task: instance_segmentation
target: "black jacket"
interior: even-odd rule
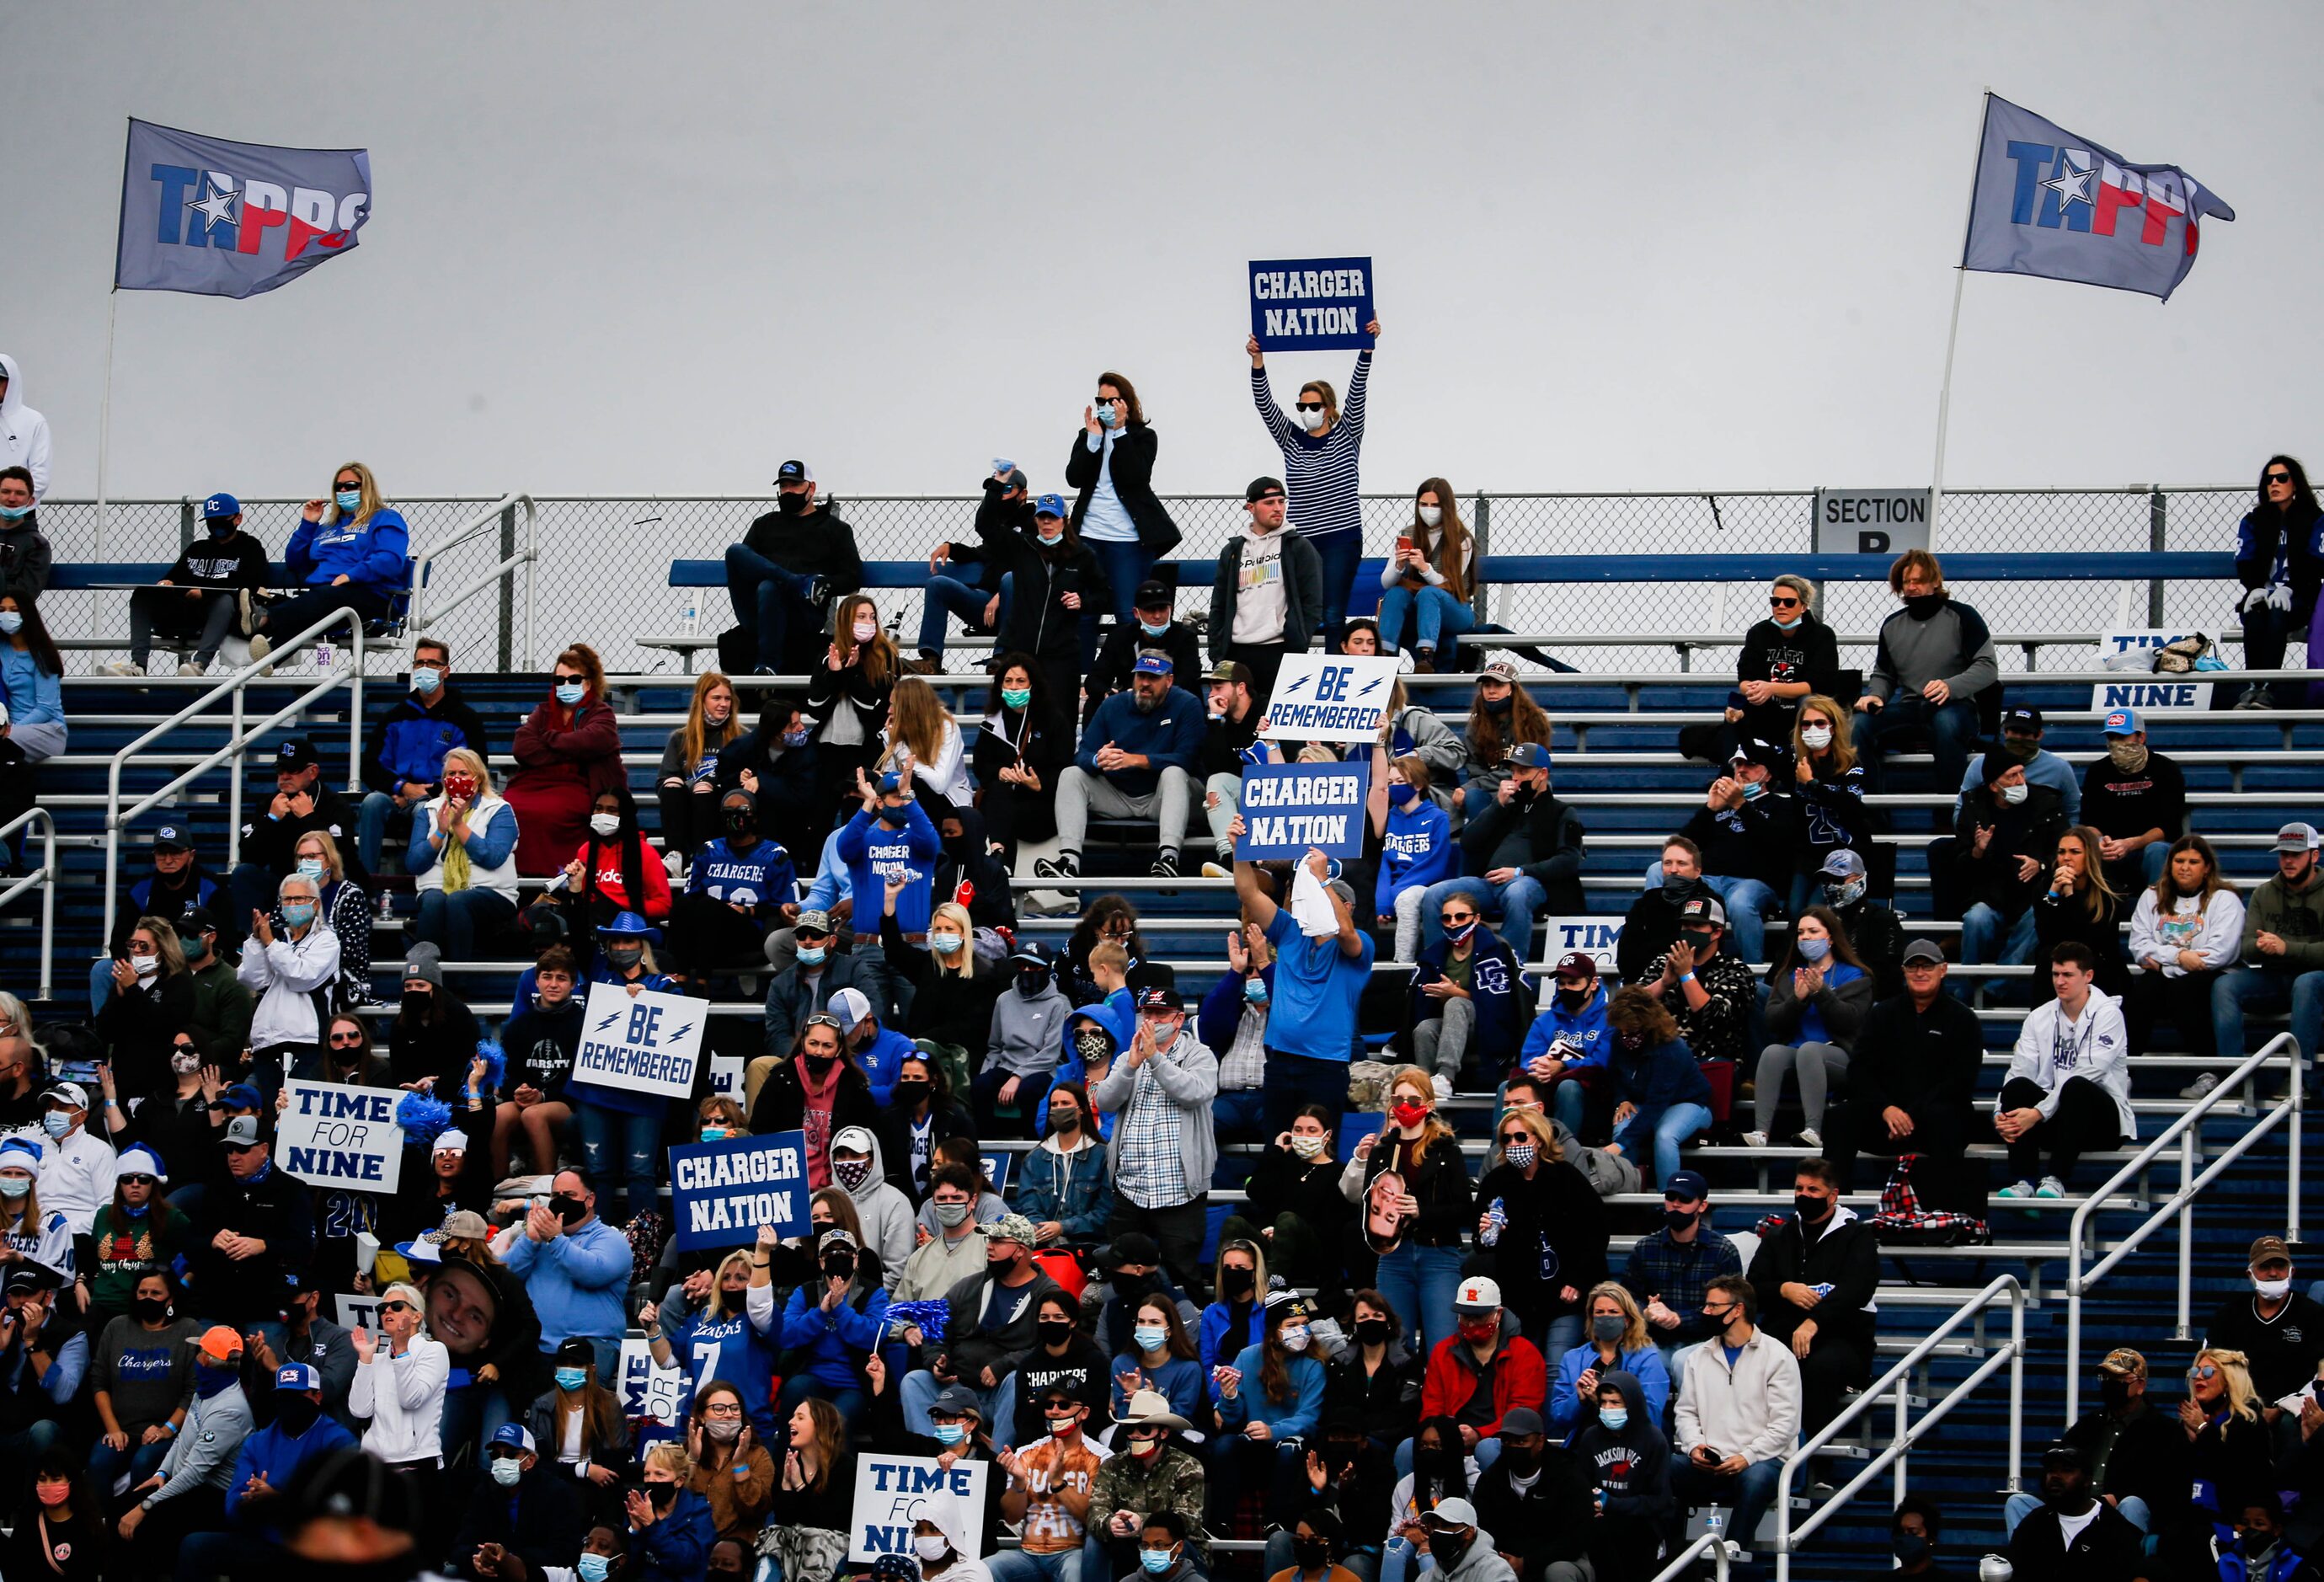
[[[1904,993],[1901,959],[1904,943],[1903,923],[1895,909],[1864,897],[1838,911],[1849,939],[1874,976],[1876,1002]]]
[[[1962,906],[1982,902],[2014,921],[2045,892],[2058,841],[2067,827],[2061,799],[2053,788],[2029,783],[2026,800],[2013,806],[2001,801],[1991,787],[1979,786],[1966,793],[1957,819],[1952,859],[1960,876]],[[1975,852],[1975,837],[1979,827],[1990,827],[1994,832],[1982,856]],[[2019,856],[2034,856],[2038,865],[2031,879],[2019,879]]]
[[[1523,1494],[1514,1490],[1507,1456],[1480,1473],[1471,1492],[1480,1530],[1493,1535],[1496,1550],[1523,1558],[1523,1577],[1538,1579],[1552,1562],[1580,1560],[1586,1553],[1594,1508],[1593,1484],[1584,1459],[1561,1445],[1545,1443],[1540,1454],[1539,1476]]]
[[[1047,1295],[1062,1293],[1063,1288],[1036,1265],[1022,1303],[1004,1326],[988,1329],[982,1323],[994,1280],[989,1271],[964,1277],[945,1293],[948,1311],[945,1342],[930,1342],[927,1350],[946,1355],[954,1375],[973,1388],[983,1389],[981,1372],[990,1366],[998,1381],[1019,1366],[1038,1347],[1036,1314]],[[1100,1373],[1107,1372],[1101,1355]]]
[[[269,560],[263,542],[244,529],[236,528],[224,537],[206,534],[189,544],[164,575],[164,579],[180,587],[261,590],[272,585]]]
[[[447,1554],[446,1574],[460,1577],[475,1577],[472,1560],[480,1544],[495,1543],[524,1559],[530,1574],[540,1575],[546,1567],[570,1567],[578,1554],[583,1533],[582,1505],[576,1479],[548,1458],[555,1453],[544,1446],[542,1461],[521,1477],[514,1489],[503,1489],[484,1472],[473,1473],[465,1521]]]
[[[2097,1452],[2115,1421],[2103,1411],[2088,1413],[2064,1431],[2063,1441],[2083,1450],[2094,1470],[2093,1493],[2122,1498],[2135,1496],[2146,1502],[2151,1511],[2161,1511],[2182,1498],[2190,1484],[2188,1442],[2174,1411],[2143,1397],[2139,1411],[2116,1430],[2101,1472],[2098,1472]]]
[[[1465,825],[1461,835],[1464,872],[1478,877],[1498,866],[1518,867],[1545,888],[1550,912],[1573,914],[1588,911],[1582,884],[1585,829],[1576,812],[1547,791],[1529,800],[1521,791],[1506,804],[1495,798]]]
[[[1650,965],[1667,952],[1679,937],[1679,908],[1660,887],[1648,890],[1632,902],[1626,914],[1616,953],[1617,971],[1623,983],[1639,983]]]
[[[873,1132],[880,1143],[885,1180],[903,1193],[917,1206],[927,1199],[930,1189],[926,1181],[915,1181],[912,1175],[911,1116],[900,1105],[893,1105],[881,1112]],[[951,1138],[964,1138],[973,1146],[977,1141],[969,1112],[956,1105],[931,1112],[930,1146],[932,1158],[934,1148]]]
[[[819,574],[827,578],[834,597],[859,590],[862,581],[862,564],[852,526],[835,515],[828,503],[821,507],[788,516],[777,508],[756,518],[746,531],[743,545],[797,575]]]
[[[1785,791],[1772,788],[1768,793],[1733,808],[1700,807],[1680,832],[1701,847],[1702,873],[1722,878],[1756,878],[1783,897],[1807,842],[1800,800]]]
[[[314,1233],[308,1187],[273,1162],[261,1180],[236,1180],[228,1174],[208,1182],[194,1220],[194,1239],[188,1256],[192,1300],[205,1315],[244,1328],[262,1318],[273,1319],[284,1269],[307,1267],[312,1254]],[[263,1241],[265,1251],[247,1259],[233,1260],[212,1244],[222,1229]]]
[[[2030,1513],[2018,1526],[2008,1545],[2008,1555],[2017,1576],[2044,1582],[2122,1582],[2153,1574],[2143,1554],[2144,1534],[2116,1509],[2100,1500],[2096,1519],[2081,1530],[2070,1548],[2063,1541],[2056,1512],[2045,1506]]]
[[[1134,619],[1129,624],[1113,627],[1084,680],[1084,689],[1093,701],[1129,687],[1131,670],[1139,651],[1154,647],[1170,653],[1175,665],[1174,683],[1201,698],[1203,663],[1199,644],[1194,630],[1183,620],[1172,619],[1160,637],[1149,636]]]
[[[1400,1242],[1433,1248],[1461,1248],[1476,1222],[1472,1188],[1462,1152],[1453,1140],[1440,1137],[1425,1151],[1417,1168],[1405,1175],[1406,1192],[1418,1202],[1417,1218],[1404,1227]],[[1390,1169],[1398,1152],[1394,1136],[1382,1137],[1364,1161],[1362,1180],[1367,1193],[1377,1177]]]
[[[1277,531],[1286,538],[1281,553],[1286,604],[1282,641],[1293,653],[1307,652],[1323,618],[1321,559],[1311,541],[1286,525]],[[1239,589],[1240,569],[1247,535],[1240,530],[1233,532],[1218,553],[1209,615],[1208,647],[1213,663],[1229,660]]]
[[[1795,1215],[1784,1217],[1776,1229],[1764,1233],[1746,1276],[1760,1297],[1759,1327],[1785,1343],[1803,1322],[1812,1317],[1820,1334],[1858,1341],[1868,1367],[1871,1359],[1876,1318],[1866,1308],[1875,1300],[1880,1274],[1880,1255],[1876,1232],[1843,1205],[1812,1244],[1805,1239]],[[1829,1282],[1833,1288],[1812,1311],[1796,1306],[1779,1294],[1781,1285],[1793,1281],[1812,1286]]]
[[[989,477],[984,480],[982,497],[973,523],[976,541],[951,541],[947,546],[948,558],[957,566],[974,565],[979,572],[973,585],[989,595],[997,595],[1007,566],[991,551],[1006,543],[1011,535],[1032,532],[1035,510],[1029,498],[1009,503],[1001,498],[1004,486],[1001,479]]]
[[[1152,488],[1151,476],[1159,441],[1151,427],[1138,422],[1125,429],[1114,441],[1108,470],[1114,491],[1137,528],[1140,548],[1158,558],[1179,542],[1182,535]],[[1066,485],[1077,491],[1070,519],[1076,532],[1084,519],[1106,453],[1090,450],[1085,428],[1075,430],[1065,471]],[[1022,597],[1022,583],[1016,591]]]
[[[275,789],[254,790],[245,805],[255,804],[241,831],[241,860],[261,866],[278,881],[295,868],[297,842],[307,833],[320,830],[329,833],[339,847],[346,878],[365,891],[372,887],[356,855],[355,816],[343,796],[330,783],[327,773],[312,786],[313,807],[304,818],[291,813],[276,819],[270,813]]]
[[[1327,1365],[1323,1417],[1324,1423],[1352,1422],[1360,1424],[1370,1439],[1392,1444],[1412,1438],[1416,1430],[1424,1381],[1424,1364],[1406,1350],[1402,1339],[1388,1342],[1382,1365],[1376,1373],[1366,1373],[1360,1346],[1351,1344]]]
[[[1943,1111],[1965,1115],[1974,1109],[1984,1050],[1982,1025],[1973,1009],[1941,987],[1926,1013],[1916,1013],[1908,994],[1877,1001],[1861,1025],[1849,1073],[1850,1107],[1872,1118],[1892,1105],[1923,1120]]]
[[[1036,716],[1030,705],[1023,711],[1002,709],[985,717],[972,743],[971,763],[982,798],[1001,792],[1035,798],[1046,803],[1053,800],[1061,772],[1073,762],[1076,747],[1074,735],[1052,710]],[[1001,769],[1011,766],[1032,770],[1044,788],[1037,793],[1003,783],[998,777]]]
[[[797,1059],[786,1059],[768,1076],[748,1120],[751,1131],[755,1135],[802,1128],[806,1111],[806,1094]],[[831,1133],[834,1136],[849,1126],[861,1126],[876,1133],[880,1118],[866,1076],[851,1062],[845,1066],[833,1101]]]
[[[1840,681],[1837,639],[1831,628],[1805,610],[1797,627],[1786,633],[1771,619],[1762,619],[1748,629],[1738,654],[1737,675],[1738,682],[1757,680],[1781,683],[1807,682],[1813,693],[1837,698]],[[1738,728],[1740,735],[1778,743],[1788,742],[1802,698],[1780,698],[1757,706],[1746,705]]]
[[[1082,616],[1111,608],[1111,587],[1093,552],[1077,540],[1063,537],[1057,545],[1044,549],[1031,533],[1019,533],[992,551],[995,560],[1013,580],[1010,608],[997,637],[1002,652],[1022,652],[1050,662],[1078,661]],[[1067,609],[1060,600],[1068,593],[1079,594],[1080,610]]]
[[[1498,1198],[1508,1217],[1494,1247],[1479,1254],[1489,1261],[1505,1301],[1527,1325],[1583,1310],[1583,1304],[1560,1301],[1557,1290],[1569,1285],[1583,1294],[1609,1278],[1607,1254],[1609,1228],[1605,1205],[1574,1165],[1542,1159],[1531,1181],[1507,1162],[1489,1170],[1479,1182],[1474,1196],[1481,1214]]]

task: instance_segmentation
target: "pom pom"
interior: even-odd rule
[[[403,1131],[407,1146],[428,1147],[450,1124],[452,1114],[449,1105],[416,1091],[406,1094],[398,1103],[395,1113],[397,1123]]]
[[[915,1301],[891,1302],[884,1311],[888,1334],[893,1337],[908,1328],[918,1327],[926,1342],[934,1343],[945,1341],[948,1304],[944,1299]]]
[[[477,1042],[475,1053],[487,1063],[484,1088],[496,1091],[501,1086],[506,1071],[507,1063],[505,1052],[502,1045],[496,1041],[485,1039]]]

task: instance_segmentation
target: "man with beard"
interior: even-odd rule
[[[1179,852],[1199,789],[1193,774],[1204,735],[1207,717],[1202,701],[1175,684],[1175,662],[1165,650],[1142,650],[1132,670],[1130,691],[1111,695],[1094,711],[1084,731],[1076,760],[1059,777],[1056,796],[1058,856],[1035,862],[1036,874],[1044,878],[1076,877],[1090,813],[1157,821],[1157,851],[1150,870],[1157,876],[1176,877],[1180,873]]]
[[[2007,1553],[2017,1576],[2051,1582],[2130,1582],[2148,1577],[2140,1531],[2114,1507],[2093,1495],[2085,1452],[2062,1440],[2054,1442],[2043,1452],[2042,1482],[2043,1507],[2026,1515],[2011,1536]]]

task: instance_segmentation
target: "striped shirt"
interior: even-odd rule
[[[1285,415],[1274,402],[1265,367],[1250,370],[1252,399],[1283,457],[1288,521],[1296,531],[1309,537],[1341,532],[1360,532],[1362,525],[1358,470],[1365,417],[1366,393],[1373,352],[1360,351],[1338,422],[1319,440]]]

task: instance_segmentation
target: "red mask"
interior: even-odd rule
[[[1399,1127],[1413,1128],[1421,1124],[1431,1112],[1432,1106],[1406,1099],[1395,1105],[1389,1114]]]
[[[70,1485],[43,1482],[35,1485],[35,1493],[40,1503],[51,1508],[64,1504],[69,1501],[71,1493]]]
[[[462,774],[447,775],[443,782],[447,795],[462,798],[474,797],[478,783],[473,776]]]

